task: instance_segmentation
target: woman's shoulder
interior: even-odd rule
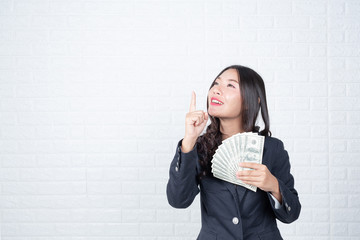
[[[276,166],[287,166],[289,162],[289,158],[287,150],[285,150],[283,142],[279,139],[274,137],[268,136],[266,137],[265,138],[263,163],[269,167],[269,169],[273,170]]]
[[[284,144],[283,144],[282,140],[279,139],[275,137],[269,136],[265,136],[265,139],[264,146],[271,148],[282,148],[282,149],[284,148]]]

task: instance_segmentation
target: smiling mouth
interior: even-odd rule
[[[223,105],[224,103],[216,99],[211,99],[211,104],[214,105]]]

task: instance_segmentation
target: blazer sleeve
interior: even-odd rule
[[[173,207],[178,208],[186,208],[191,205],[194,199],[199,192],[198,182],[197,177],[198,156],[197,149],[196,145],[191,151],[187,153],[183,153],[181,150],[182,139],[181,141],[179,141],[175,155],[170,165],[169,178],[166,191],[169,204]]]
[[[277,179],[279,183],[280,192],[282,197],[282,203],[279,209],[276,209],[274,200],[271,197],[270,193],[268,193],[268,197],[271,203],[273,211],[278,219],[282,222],[286,223],[290,223],[294,221],[298,218],[300,214],[301,206],[296,189],[294,187],[294,179],[290,171],[291,165],[290,167],[289,157],[287,152],[284,148],[283,142],[279,141],[275,153],[276,159],[274,159],[274,166],[272,169],[272,173]]]

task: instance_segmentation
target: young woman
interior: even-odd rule
[[[194,92],[192,96],[190,109],[186,116],[185,123],[185,136],[178,144],[175,155],[170,167],[170,176],[167,186],[167,196],[169,204],[176,208],[185,208],[191,205],[196,195],[200,192],[202,227],[198,236],[197,240],[255,240],[277,240],[282,239],[276,223],[276,218],[285,223],[291,223],[299,217],[301,207],[297,192],[294,187],[294,179],[290,172],[290,166],[288,154],[280,140],[272,137],[269,128],[269,120],[264,83],[261,77],[253,70],[244,66],[234,65],[224,69],[212,83],[208,93],[207,102],[207,112],[196,110],[196,97]],[[235,134],[243,132],[255,132],[265,137],[262,164],[252,163],[241,163],[241,167],[254,169],[250,170],[237,171],[236,177],[246,183],[258,187],[256,193],[244,187],[227,182],[214,177],[211,172],[211,160],[218,146],[226,139]],[[256,123],[259,110],[265,126],[261,132]],[[211,122],[207,128],[206,133],[200,136],[209,118]]]

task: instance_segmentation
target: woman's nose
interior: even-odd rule
[[[221,89],[220,88],[220,87],[215,85],[213,88],[213,93],[219,95],[223,94],[222,93]]]

